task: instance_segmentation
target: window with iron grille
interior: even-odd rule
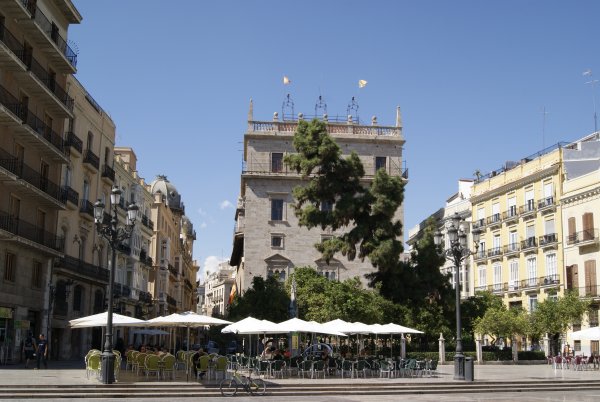
[[[5,266],[4,279],[5,281],[14,282],[15,280],[16,257],[16,255],[12,253],[8,252],[7,252],[5,256]]]
[[[42,287],[42,263],[38,261],[34,261],[33,263],[32,276],[32,284],[31,282],[32,287],[37,288],[39,288],[38,289]]]

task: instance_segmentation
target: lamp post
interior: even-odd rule
[[[467,235],[464,229],[461,225],[463,221],[456,211],[450,219],[450,224],[446,230],[449,240],[449,248],[440,250],[440,254],[453,263],[455,271],[456,323],[456,349],[454,359],[454,380],[465,380],[465,368],[464,363],[465,359],[462,347],[460,297],[460,268],[464,260],[477,251],[480,233],[478,229],[473,229],[472,234],[474,245],[474,252],[467,247]],[[434,235],[434,241],[437,246],[442,246],[442,234],[439,229]]]
[[[112,252],[108,288],[108,303],[106,337],[104,347],[102,354],[101,371],[101,382],[105,384],[111,384],[115,381],[114,376],[114,369],[115,357],[113,353],[113,345],[112,341],[113,333],[113,291],[116,261],[116,252],[118,247],[122,241],[130,238],[134,227],[138,208],[135,204],[128,205],[127,214],[127,219],[125,227],[119,227],[118,222],[118,207],[122,192],[116,185],[111,192],[111,207],[110,205],[111,218],[110,222],[104,222],[104,209],[105,205],[99,200],[94,204],[94,212],[96,228],[99,235],[107,240]]]

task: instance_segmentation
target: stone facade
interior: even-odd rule
[[[374,270],[369,261],[350,261],[339,255],[328,264],[321,260],[319,253],[313,245],[333,233],[327,230],[314,229],[310,230],[299,226],[292,207],[293,201],[292,188],[303,184],[301,178],[296,172],[290,171],[282,160],[286,154],[294,152],[293,137],[298,121],[278,121],[276,115],[272,122],[254,121],[250,113],[247,132],[244,137],[244,167],[241,177],[241,193],[237,204],[234,246],[230,263],[238,269],[236,278],[238,289],[243,291],[249,287],[254,276],[276,275],[282,280],[288,277],[295,267],[311,266],[332,280],[342,280],[357,276],[365,281],[364,275]],[[378,126],[374,118],[372,126],[360,125],[351,120],[341,123],[327,121],[328,130],[346,156],[353,150],[358,154],[365,168],[365,185],[373,179],[376,167],[386,169],[391,175],[403,176],[402,149],[404,143],[399,111],[395,127]],[[403,222],[403,207],[397,210],[395,217]]]

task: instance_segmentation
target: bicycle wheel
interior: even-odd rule
[[[249,390],[251,394],[256,395],[264,395],[266,391],[266,384],[262,379],[258,378],[252,378],[250,381],[249,386]]]
[[[220,384],[220,390],[222,395],[225,396],[232,396],[236,395],[237,391],[238,384],[236,380],[234,379],[223,379]]]

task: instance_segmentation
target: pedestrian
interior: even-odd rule
[[[37,369],[40,369],[40,362],[43,361],[44,367],[46,370],[47,368],[47,354],[48,350],[47,346],[47,342],[44,335],[40,333],[39,338],[39,340],[37,344],[37,349],[36,353],[37,357]]]
[[[33,336],[33,332],[29,331],[28,335],[24,342],[23,347],[23,351],[25,355],[26,362],[25,364],[25,368],[29,368],[29,361],[35,357],[36,345],[35,340]]]

